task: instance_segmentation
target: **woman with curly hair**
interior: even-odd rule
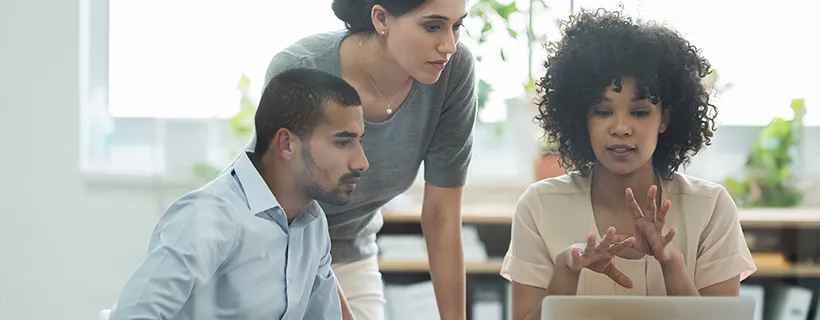
[[[710,143],[714,131],[716,111],[701,80],[710,72],[710,65],[697,48],[675,31],[657,24],[634,22],[618,13],[600,10],[580,12],[564,25],[562,41],[550,45],[545,74],[539,81],[538,120],[548,137],[558,142],[562,166],[570,171],[567,175],[543,180],[531,185],[520,198],[513,218],[511,243],[500,274],[512,282],[513,319],[539,318],[541,299],[547,295],[738,295],[740,281],[756,270],[741,229],[735,204],[723,186],[676,172],[695,154]]]

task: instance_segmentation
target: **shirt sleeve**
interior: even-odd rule
[[[295,68],[301,67],[301,60],[292,54],[283,51],[275,55],[271,60],[266,71],[264,82],[265,86],[278,74],[284,71]],[[254,132],[250,140],[244,149],[247,151],[254,152],[256,141],[256,133]]]
[[[110,316],[110,320],[141,319],[171,319],[180,311],[192,292],[212,278],[231,251],[238,233],[236,224],[232,217],[217,200],[196,199],[194,195],[187,195],[172,205],[158,222],[150,242],[148,254],[122,288],[117,302]]]
[[[459,187],[465,184],[472,153],[473,139],[472,131],[475,123],[477,102],[476,89],[475,63],[473,55],[466,46],[459,44],[457,54],[453,56],[448,83],[447,96],[444,102],[439,122],[424,159],[425,171],[424,169],[425,181],[440,187]]]
[[[518,201],[512,220],[510,245],[502,263],[501,276],[508,280],[522,284],[542,288],[546,288],[551,278],[554,268],[554,264],[544,240],[538,229],[533,213],[538,214],[538,208],[533,205],[538,203],[533,200],[537,195],[533,187],[529,187]]]
[[[706,227],[701,234],[695,270],[695,284],[698,290],[730,279],[739,275],[742,281],[757,270],[749,249],[746,243],[739,219],[737,208],[729,193],[721,186],[717,197],[714,211]]]
[[[326,227],[327,225],[326,219],[322,216],[323,224],[325,227],[323,233],[326,235],[324,240],[323,251],[324,252],[315,276],[304,319],[341,319],[341,304],[337,289],[337,281],[335,275],[330,267],[332,260],[330,252],[331,245],[329,234]]]

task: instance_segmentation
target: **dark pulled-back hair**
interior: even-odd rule
[[[562,39],[547,46],[548,57],[544,64],[547,73],[537,81],[538,122],[550,140],[557,141],[561,167],[570,170],[579,170],[584,175],[596,161],[591,145],[587,124],[588,109],[601,100],[603,89],[621,77],[635,77],[641,97],[660,97],[662,111],[669,111],[670,117],[667,129],[659,135],[657,146],[652,158],[653,166],[663,175],[670,176],[689,161],[691,156],[710,143],[715,129],[716,108],[709,101],[710,95],[701,80],[711,72],[710,63],[701,56],[698,49],[673,29],[654,23],[635,22],[619,13],[601,10],[583,11],[572,17],[562,25]]]
[[[331,74],[313,69],[296,68],[281,72],[272,78],[267,85],[261,97],[255,116],[256,143],[254,150],[254,160],[261,159],[267,150],[270,142],[278,130],[283,128],[289,130],[302,139],[309,139],[315,128],[325,120],[326,116],[325,106],[332,102],[344,107],[356,107],[361,105],[360,97],[355,89],[345,81]]]
[[[382,5],[392,16],[401,16],[418,8],[428,0],[333,0],[332,5],[332,9],[334,13],[340,20],[344,22],[347,29],[352,33],[371,32],[375,32],[371,17],[371,10],[374,5]]]

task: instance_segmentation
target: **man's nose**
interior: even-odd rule
[[[369,167],[369,162],[365,154],[364,150],[360,146],[359,151],[352,161],[351,166],[351,170],[361,173],[366,171]]]

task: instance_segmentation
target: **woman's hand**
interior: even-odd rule
[[[669,261],[675,257],[675,250],[673,246],[668,246],[676,234],[676,228],[670,229],[665,236],[662,234],[668,212],[671,206],[671,201],[665,200],[661,205],[660,211],[657,207],[657,188],[654,184],[650,188],[647,194],[647,199],[650,204],[650,208],[645,213],[640,207],[635,197],[631,188],[626,188],[626,199],[630,206],[635,228],[635,241],[633,248],[643,253],[654,257],[661,263]]]
[[[586,268],[598,273],[606,275],[621,286],[631,289],[633,285],[632,280],[618,270],[611,262],[612,259],[617,252],[633,244],[636,238],[632,237],[618,236],[614,227],[609,227],[604,237],[600,243],[595,244],[596,236],[594,233],[587,236],[587,242],[585,247],[579,246],[570,247],[570,253],[571,259],[567,259],[567,266],[570,272],[577,274]]]

